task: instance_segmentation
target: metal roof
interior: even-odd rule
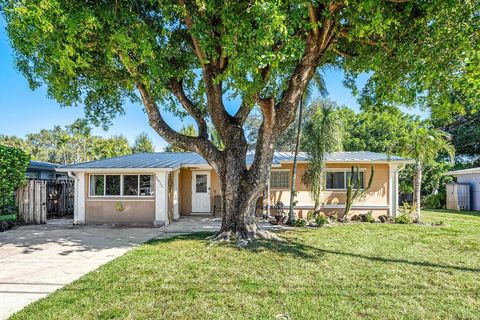
[[[446,172],[444,175],[454,175],[452,176],[467,174],[480,174],[480,167],[475,167],[477,168],[472,168],[460,170]]]
[[[338,152],[329,153],[325,155],[325,162],[331,162],[329,163],[340,162],[379,162],[390,161],[409,162],[412,160],[396,156],[366,151],[344,151]],[[275,152],[273,163],[289,162],[293,160],[293,152]],[[301,151],[298,156],[298,161],[309,161],[309,157],[307,153]]]
[[[208,165],[207,161],[198,154],[190,152],[160,152],[158,153],[140,153],[99,160],[76,164],[61,166],[60,171],[76,170],[81,169],[127,169],[166,168],[177,168],[181,166],[196,165]],[[389,156],[385,154],[362,151],[355,151],[353,152],[335,152],[326,155],[325,161],[330,163],[359,162],[385,162],[389,161],[404,162],[410,163],[412,160],[394,156]],[[272,163],[278,165],[284,162],[289,162],[293,161],[293,153],[289,152],[275,152]],[[305,152],[300,152],[298,158],[299,161],[308,161],[309,157]],[[253,163],[254,154],[250,152],[247,156],[247,164]]]
[[[28,169],[39,170],[45,170],[56,171],[54,170],[61,165],[53,163],[48,162],[38,161],[33,160],[29,162]]]

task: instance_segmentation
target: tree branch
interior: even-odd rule
[[[352,58],[356,57],[356,55],[340,50],[336,48],[332,48],[333,51],[344,58]]]
[[[192,31],[193,21],[191,16],[188,10],[184,0],[178,0],[179,5],[185,10],[185,22],[187,27],[190,31],[190,33],[192,41],[194,47],[194,51],[197,57],[202,65],[205,63],[205,57],[203,52],[200,47],[198,39],[191,33]]]
[[[244,101],[243,101],[240,106],[234,117],[236,118],[239,123],[243,125],[243,124],[247,118],[251,111],[253,107],[253,105],[252,103],[248,103]]]
[[[319,31],[318,24],[318,19],[317,17],[315,8],[311,2],[309,2],[308,7],[310,22],[312,26],[312,30],[314,35],[317,36]]]
[[[180,102],[184,108],[194,119],[197,123],[199,128],[199,136],[201,137],[208,138],[208,129],[206,121],[204,116],[199,108],[187,97],[181,82],[175,79],[171,79],[170,85],[171,91]]]
[[[137,83],[136,86],[139,92],[149,119],[149,124],[156,132],[170,143],[183,149],[199,153],[200,154],[209,161],[215,161],[220,158],[220,151],[206,138],[198,136],[198,137],[189,136],[181,134],[172,129],[164,120],[157,105],[154,100],[150,95],[145,85],[141,83]]]

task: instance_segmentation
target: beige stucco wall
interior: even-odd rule
[[[132,225],[152,225],[155,217],[155,197],[91,197],[89,194],[89,188],[90,174],[86,174],[85,177],[86,181],[85,186],[85,224],[109,224]],[[116,210],[115,206],[120,201],[125,207],[124,211],[120,212]],[[103,173],[94,173],[97,174],[105,174]],[[146,174],[153,174],[151,173],[143,173]],[[128,174],[127,172],[123,174]]]
[[[355,203],[357,205],[370,205],[374,206],[383,205],[388,205],[388,189],[389,169],[388,164],[374,164],[374,176],[371,189],[364,197]],[[302,183],[302,177],[305,173],[307,169],[307,163],[298,164],[296,184],[297,198],[299,206],[312,206],[314,205],[309,188]],[[346,190],[338,190],[332,191],[326,190],[322,192],[322,203],[329,205],[339,205],[345,203],[346,194]],[[288,206],[290,199],[290,189],[281,190],[275,189],[271,189],[271,203],[277,203],[279,200]],[[351,170],[352,164],[327,164],[327,169],[344,169]],[[367,184],[370,178],[370,171],[371,165],[359,165],[359,169],[365,169],[365,184]],[[281,167],[272,168],[272,171],[277,170],[289,169],[291,176],[292,164],[282,164]]]
[[[370,191],[363,197],[355,202],[354,205],[373,206],[389,206],[388,193],[389,167],[388,164],[374,164],[374,169],[375,173]],[[186,168],[180,169],[179,181],[180,215],[188,215],[191,213],[192,177],[192,169]],[[297,206],[302,206],[313,207],[314,203],[310,194],[309,188],[302,183],[302,177],[305,173],[307,169],[307,163],[299,163],[297,169],[296,189],[297,191]],[[324,191],[322,203],[329,205],[344,205],[346,196],[346,190],[339,191]],[[218,177],[214,170],[196,169],[199,171],[211,171],[211,209],[213,212],[214,198],[215,195],[221,195],[220,186]],[[271,189],[271,205],[281,200],[287,207],[290,199],[290,189],[281,190]],[[383,215],[388,213],[388,209],[383,208],[379,209],[352,209],[350,213],[355,214],[365,213],[371,210],[375,216]],[[351,170],[353,163],[346,163],[344,164],[327,164],[327,168]],[[362,164],[358,167],[365,170],[365,184],[367,184],[370,177],[370,171],[371,165],[367,164]],[[290,170],[290,176],[293,164],[282,164],[281,166],[272,168],[272,170]],[[343,209],[334,208],[326,209],[326,213],[332,213],[343,212]],[[296,212],[300,217],[305,216],[310,209],[300,209]]]
[[[179,195],[180,211],[180,215],[190,215],[192,208],[192,175],[193,171],[206,171],[210,172],[210,196],[211,194],[210,209],[213,213],[214,205],[214,197],[221,194],[220,185],[217,173],[212,169],[181,168],[179,175]]]

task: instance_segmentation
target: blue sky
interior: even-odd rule
[[[0,134],[15,135],[23,137],[28,133],[37,132],[41,129],[49,129],[56,125],[64,126],[70,124],[77,119],[83,117],[83,107],[62,107],[54,100],[48,98],[44,86],[34,91],[30,89],[26,80],[14,67],[12,55],[13,55],[5,29],[5,21],[0,16]],[[148,126],[147,117],[140,104],[125,103],[126,114],[115,119],[112,126],[106,131],[100,128],[94,128],[94,134],[106,137],[122,134],[132,143],[136,135],[145,131],[153,140],[157,151],[161,151],[166,143],[156,132]],[[347,88],[342,86],[343,74],[339,71],[327,71],[325,75],[329,98],[341,105],[346,105],[358,111],[358,104]],[[168,123],[177,130],[182,128],[183,122],[168,114],[164,116]],[[230,110],[235,108],[235,101],[227,101],[227,108]]]

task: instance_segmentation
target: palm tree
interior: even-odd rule
[[[412,129],[410,140],[404,147],[406,156],[412,157],[415,161],[414,190],[413,202],[415,207],[415,221],[420,224],[421,220],[421,215],[420,211],[421,207],[421,194],[422,178],[423,172],[426,166],[437,158],[443,151],[448,155],[451,161],[453,161],[455,151],[454,146],[450,143],[448,135],[444,132],[438,129],[433,128],[427,124],[419,124]]]
[[[324,160],[327,153],[342,150],[343,130],[342,123],[334,106],[327,103],[322,103],[318,108],[314,116],[305,125],[304,131],[305,137],[304,142],[305,148],[310,157],[310,162],[308,170],[308,182],[310,186],[311,192],[315,205],[314,212],[318,213],[320,209],[321,192],[323,188],[325,179],[325,164]]]
[[[312,99],[315,89],[317,89],[321,96],[324,97],[328,95],[325,82],[321,73],[320,69],[317,69],[314,75],[303,93],[299,103],[299,109],[297,129],[294,154],[292,174],[291,181],[290,204],[287,224],[293,224],[295,219],[294,210],[295,195],[296,193],[295,189],[295,185],[297,169],[297,161],[301,137],[302,125],[302,116],[304,104],[308,103]]]

